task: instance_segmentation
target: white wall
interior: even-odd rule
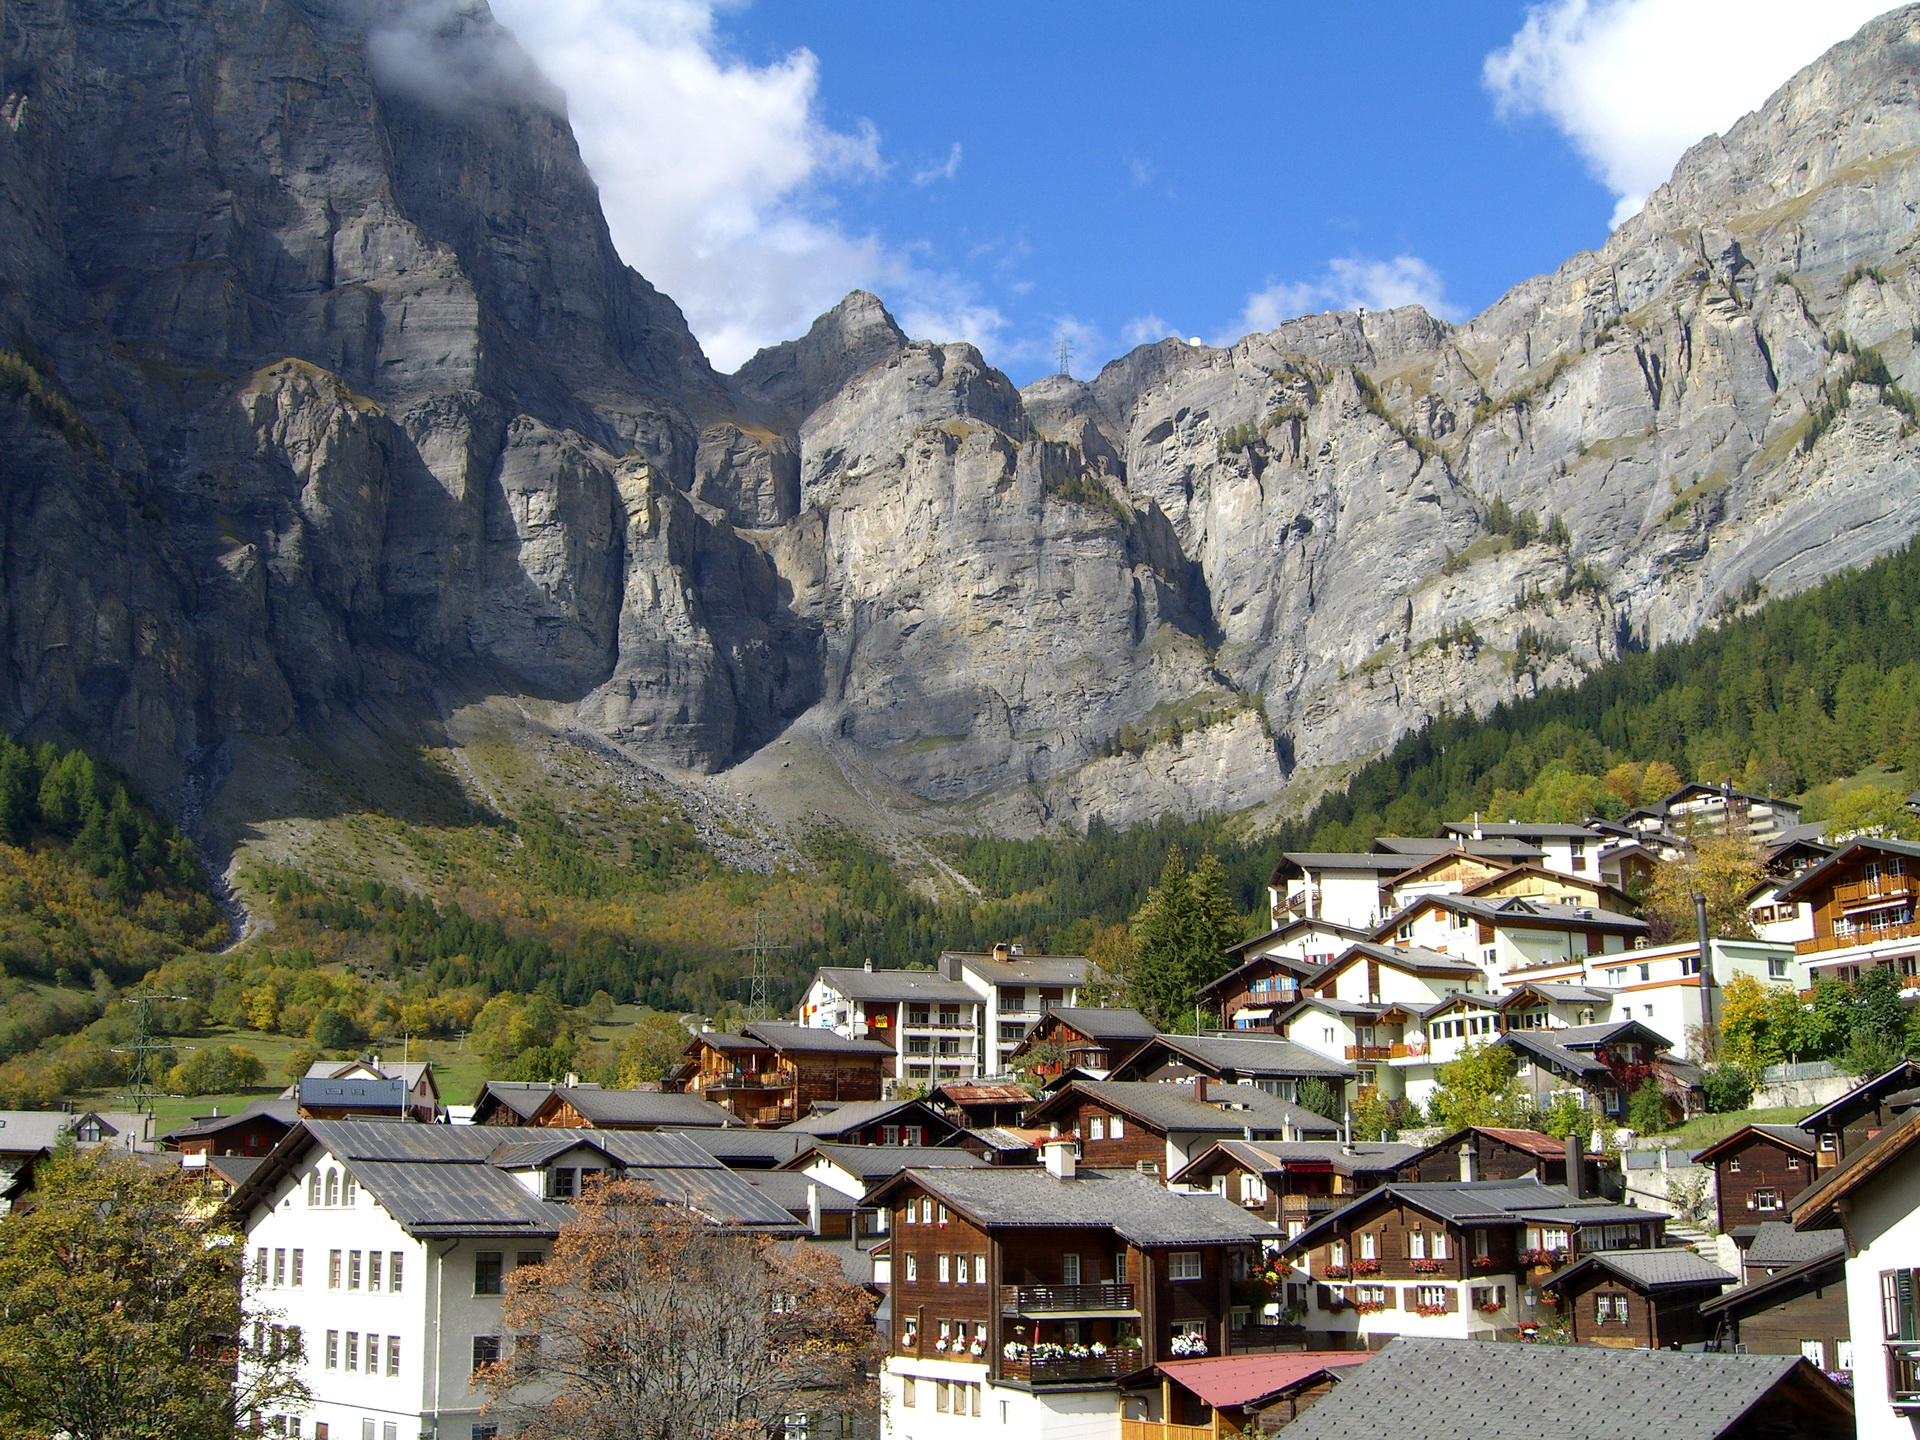
[[[996,1386],[986,1381],[988,1366],[892,1356],[883,1368],[881,1440],[976,1440],[985,1433],[1024,1440],[1120,1440],[1120,1393],[1114,1389],[1073,1391],[1062,1393],[1032,1393],[1010,1386]],[[935,1410],[935,1379],[985,1384],[981,1417],[940,1414]],[[909,1373],[918,1379],[916,1405],[909,1410],[901,1404],[902,1378]]]
[[[1887,1377],[1882,1344],[1885,1332],[1881,1311],[1879,1273],[1888,1269],[1920,1268],[1920,1167],[1910,1155],[1904,1162],[1885,1168],[1878,1178],[1855,1191],[1847,1227],[1858,1254],[1846,1264],[1849,1323],[1854,1356],[1855,1402],[1858,1440],[1915,1440],[1916,1424],[1893,1411],[1887,1400]]]

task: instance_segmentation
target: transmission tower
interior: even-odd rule
[[[748,953],[753,957],[750,975],[750,996],[748,1006],[748,1022],[768,1020],[772,1018],[768,995],[769,980],[768,957],[771,953],[789,951],[794,947],[768,942],[764,911],[757,909],[754,913],[754,938],[751,944],[733,947],[735,953]]]
[[[127,1089],[120,1097],[134,1113],[151,1113],[155,1091],[150,1073],[150,1056],[170,1051],[178,1047],[155,1042],[150,1007],[153,1003],[182,1001],[191,997],[174,995],[143,993],[124,997],[120,1002],[132,1007],[135,1020],[135,1035],[131,1045],[113,1048],[112,1053],[131,1056]]]
[[[1070,364],[1074,351],[1070,338],[1063,333],[1059,338],[1058,345],[1058,352],[1059,374],[1071,379]]]

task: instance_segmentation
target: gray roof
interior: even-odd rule
[[[1339,1141],[1263,1142],[1223,1139],[1194,1159],[1188,1170],[1201,1165],[1219,1153],[1259,1174],[1281,1173],[1290,1163],[1326,1164],[1341,1174],[1368,1174],[1394,1171],[1421,1152],[1423,1147],[1407,1143],[1356,1142],[1350,1146]]]
[[[1037,1119],[1042,1111],[1063,1103],[1059,1097],[1076,1090],[1159,1130],[1235,1135],[1247,1129],[1274,1130],[1290,1127],[1313,1133],[1333,1134],[1338,1130],[1335,1122],[1249,1084],[1209,1085],[1207,1102],[1197,1102],[1189,1085],[1155,1082],[1080,1081],[1044,1101],[1029,1119]]]
[[[780,1169],[802,1171],[815,1155],[825,1158],[850,1174],[872,1184],[888,1178],[907,1168],[949,1167],[960,1168],[986,1167],[987,1161],[959,1147],[909,1146],[856,1146],[817,1142]]]
[[[1508,1180],[1417,1182],[1392,1182],[1359,1195],[1346,1206],[1327,1215],[1289,1242],[1289,1251],[1305,1251],[1325,1242],[1321,1236],[1343,1227],[1350,1210],[1383,1202],[1403,1203],[1443,1221],[1461,1225],[1507,1224],[1530,1221],[1583,1226],[1611,1223],[1632,1223],[1663,1220],[1663,1215],[1601,1200],[1576,1200],[1565,1186],[1544,1184],[1532,1175]]]
[[[771,1168],[793,1157],[810,1144],[809,1137],[778,1130],[767,1130],[737,1126],[720,1128],[704,1127],[681,1132],[675,1127],[662,1127],[652,1132],[657,1135],[683,1133],[686,1139],[731,1169],[758,1169]]]
[[[1001,960],[991,953],[944,952],[942,962],[954,961],[993,984],[1024,986],[1058,985],[1076,987],[1084,983],[1089,961],[1079,956],[1013,955]]]
[[[734,1117],[721,1107],[697,1095],[655,1091],[602,1089],[598,1087],[554,1087],[557,1094],[597,1127],[649,1127],[670,1125],[679,1127],[728,1126],[737,1123]]]
[[[1799,1231],[1787,1222],[1764,1221],[1757,1228],[1757,1233],[1745,1253],[1748,1266],[1765,1267],[1793,1266],[1846,1253],[1845,1233],[1837,1230]]]
[[[1375,1440],[1383,1434],[1415,1440],[1615,1440],[1625,1436],[1659,1436],[1663,1440],[1717,1440],[1805,1361],[1798,1356],[1728,1355],[1616,1349],[1594,1346],[1548,1346],[1400,1337],[1363,1364],[1346,1369],[1338,1386],[1287,1428],[1288,1440]],[[1847,1408],[1836,1392],[1829,1420],[1840,1420]]]
[[[914,1123],[936,1122],[945,1125],[949,1124],[917,1099],[850,1102],[842,1103],[795,1121],[781,1128],[787,1132],[805,1135],[837,1136],[883,1121],[892,1116],[912,1116]]]
[[[1339,966],[1348,956],[1358,954],[1392,965],[1397,968],[1456,973],[1464,977],[1478,978],[1484,973],[1477,964],[1447,953],[1412,945],[1398,946],[1375,942],[1355,942],[1341,958],[1334,961],[1329,969]],[[1382,924],[1381,933],[1389,933],[1395,922],[1392,918]]]
[[[1004,1127],[969,1128],[964,1133],[997,1152],[1012,1152],[1031,1151],[1036,1148],[1034,1141],[1014,1131]]]
[[[570,1215],[569,1205],[540,1198],[509,1171],[538,1168],[579,1145],[593,1148],[615,1162],[626,1178],[641,1181],[718,1225],[783,1229],[792,1216],[682,1136],[607,1130],[501,1128],[412,1124],[371,1120],[304,1121],[236,1191],[232,1203],[242,1213],[259,1203],[312,1145],[319,1145],[341,1162],[396,1221],[417,1237],[475,1235],[552,1235]]]
[[[1444,909],[1468,915],[1491,924],[1527,924],[1544,923],[1552,927],[1586,931],[1609,931],[1638,935],[1647,933],[1651,926],[1644,920],[1591,906],[1545,902],[1541,897],[1513,896],[1492,899],[1446,894],[1430,894],[1415,897],[1406,908],[1430,903]]]
[[[1606,1269],[1637,1288],[1651,1290],[1680,1286],[1729,1285],[1736,1283],[1736,1278],[1710,1263],[1691,1249],[1670,1247],[1666,1248],[1591,1252],[1547,1278],[1541,1285],[1555,1286],[1568,1276],[1589,1266]]]
[[[491,1099],[523,1120],[528,1122],[557,1086],[551,1082],[518,1082],[492,1080],[485,1082],[476,1103],[476,1110]]]
[[[212,1115],[200,1117],[161,1136],[162,1140],[180,1140],[219,1132],[264,1116],[290,1126],[298,1121],[298,1102],[282,1097],[258,1101],[229,1115]]]
[[[1380,850],[1406,858],[1426,858],[1457,850],[1482,859],[1497,860],[1542,858],[1542,852],[1521,840],[1510,837],[1491,837],[1480,840],[1463,840],[1458,837],[1381,837],[1374,842]]]
[[[221,1155],[207,1157],[207,1167],[216,1171],[226,1179],[230,1185],[238,1186],[266,1161],[266,1156]]]
[[[1508,1030],[1498,1037],[1496,1043],[1517,1048],[1553,1062],[1576,1075],[1588,1075],[1605,1072],[1607,1067],[1594,1057],[1593,1050],[1623,1030],[1636,1029],[1642,1031],[1661,1049],[1669,1048],[1670,1042],[1636,1021],[1624,1020],[1603,1024],[1542,1030]]]
[[[1450,836],[1474,838],[1488,838],[1525,839],[1529,838],[1586,839],[1594,838],[1595,832],[1580,824],[1529,822],[1485,822],[1463,821],[1446,823],[1443,828]]]
[[[94,1111],[21,1111],[0,1111],[0,1154],[32,1154],[53,1148],[69,1128],[90,1117],[98,1120],[108,1141],[119,1145],[128,1134],[138,1142],[144,1141],[146,1117],[136,1112]]]
[[[1560,983],[1535,981],[1523,983],[1510,994],[1517,995],[1530,990],[1550,1002],[1576,1004],[1584,1003],[1611,1004],[1616,992],[1610,989]]]
[[[849,998],[882,1001],[907,1001],[979,1003],[981,997],[960,982],[948,979],[933,970],[869,970],[841,967],[821,967],[815,977]]]
[[[1354,852],[1286,852],[1281,858],[1281,863],[1289,863],[1302,871],[1344,869],[1371,870],[1375,872],[1399,873],[1410,866],[1404,854],[1393,854]]]
[[[745,1035],[764,1042],[776,1050],[820,1052],[883,1056],[890,1058],[895,1054],[892,1048],[877,1041],[845,1037],[832,1030],[790,1022],[752,1022],[742,1028]]]
[[[813,1179],[798,1171],[773,1170],[756,1172],[744,1177],[749,1184],[795,1216],[805,1216],[809,1210],[809,1190],[817,1191],[822,1212],[850,1212],[856,1208],[857,1201],[842,1191]]]
[[[1132,1008],[1077,1007],[1053,1006],[1047,1012],[1082,1034],[1099,1041],[1151,1039],[1158,1033],[1151,1021]]]
[[[1349,1066],[1284,1038],[1266,1036],[1160,1035],[1158,1042],[1177,1054],[1191,1057],[1218,1071],[1261,1076],[1322,1076],[1348,1078],[1354,1073]]]
[[[1274,1228],[1223,1197],[1212,1195],[1184,1195],[1165,1189],[1155,1179],[1130,1171],[1081,1170],[1071,1179],[1060,1179],[1038,1166],[1000,1167],[965,1170],[913,1169],[901,1175],[982,1225],[1008,1227],[1109,1227],[1133,1245],[1150,1246],[1241,1242],[1274,1238]]]

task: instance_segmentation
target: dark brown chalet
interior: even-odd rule
[[[590,1086],[555,1085],[528,1122],[538,1127],[623,1130],[653,1130],[667,1127],[696,1129],[728,1127],[736,1122],[728,1111],[697,1096],[653,1090],[621,1090]]]
[[[1888,1103],[1894,1097],[1920,1085],[1920,1060],[1904,1060],[1883,1074],[1866,1081],[1830,1104],[1797,1122],[1797,1127],[1807,1133],[1815,1149],[1816,1169],[1824,1171],[1838,1166],[1898,1119],[1901,1112]]]
[[[1308,1348],[1375,1348],[1397,1334],[1466,1339],[1511,1339],[1526,1336],[1554,1323],[1553,1307],[1539,1292],[1545,1276],[1597,1250],[1657,1249],[1663,1242],[1666,1216],[1577,1196],[1562,1186],[1549,1186],[1530,1179],[1446,1184],[1390,1183],[1367,1192],[1287,1242],[1284,1254],[1309,1271]]]
[[[1599,1157],[1585,1155],[1578,1139],[1563,1141],[1543,1133],[1529,1130],[1474,1126],[1463,1128],[1417,1151],[1402,1167],[1398,1178],[1413,1182],[1440,1182],[1534,1178],[1545,1184],[1566,1185],[1571,1157],[1577,1154],[1584,1175],[1578,1192],[1583,1195],[1601,1195],[1612,1176]]]
[[[1309,1223],[1351,1201],[1355,1196],[1397,1177],[1403,1165],[1420,1151],[1415,1145],[1380,1142],[1305,1141],[1292,1143],[1221,1140],[1171,1177],[1169,1184],[1221,1194],[1293,1237]]]
[[[1566,1338],[1574,1343],[1636,1349],[1670,1349],[1699,1343],[1711,1333],[1716,1323],[1701,1316],[1700,1306],[1718,1297],[1736,1279],[1687,1248],[1644,1249],[1589,1254],[1546,1278],[1540,1289],[1556,1305]]]
[[[1252,1085],[1218,1085],[1200,1076],[1189,1084],[1151,1082],[1077,1081],[1043,1099],[1029,1115],[1029,1124],[1078,1141],[1083,1164],[1099,1168],[1129,1167],[1164,1176],[1183,1166],[1218,1139],[1234,1137],[1286,1141],[1332,1138],[1338,1129],[1335,1123]]]
[[[781,1128],[785,1131],[845,1145],[936,1146],[947,1144],[960,1130],[954,1122],[920,1100],[895,1100],[891,1101],[858,1101],[824,1106],[812,1114]]]
[[[1235,1032],[1211,1032],[1193,1036],[1159,1035],[1136,1051],[1128,1060],[1114,1068],[1111,1078],[1116,1081],[1170,1081],[1202,1077],[1228,1084],[1253,1084],[1291,1100],[1295,1098],[1300,1081],[1318,1078],[1340,1093],[1354,1073],[1351,1067],[1320,1052],[1278,1035]]]
[[[1310,992],[1315,977],[1332,960],[1356,942],[1369,939],[1372,932],[1321,919],[1297,919],[1226,952],[1235,967],[1197,992],[1197,1004],[1218,1017],[1220,1028],[1272,1033],[1274,1016]],[[1283,947],[1300,953],[1283,953]]]
[[[1137,1173],[1077,1170],[1068,1143],[1055,1143],[1044,1166],[907,1170],[874,1188],[862,1203],[887,1210],[891,1243],[889,1403],[910,1409],[922,1403],[916,1388],[954,1379],[937,1361],[979,1367],[978,1384],[1017,1391],[1112,1389],[1160,1361],[1234,1352],[1233,1326],[1251,1255],[1271,1230],[1218,1197],[1180,1195]]]
[[[933,1103],[963,1127],[977,1129],[1019,1125],[1035,1097],[1023,1086],[1008,1082],[987,1082],[970,1081],[945,1083],[934,1091]]]
[[[1030,1074],[1042,1079],[1051,1078],[1067,1070],[1077,1069],[1104,1075],[1157,1035],[1154,1025],[1136,1010],[1121,1008],[1073,1007],[1055,1006],[1041,1017],[1007,1058],[1009,1070]]]
[[[1808,1132],[1792,1125],[1749,1125],[1695,1155],[1695,1164],[1710,1165],[1715,1173],[1718,1230],[1725,1233],[1771,1220],[1784,1220],[1789,1202],[1814,1181],[1815,1172],[1815,1141]]]
[[[160,1137],[162,1148],[180,1153],[207,1156],[265,1156],[293,1127],[299,1119],[296,1105],[283,1099],[260,1102],[232,1116],[211,1115],[199,1118]]]
[[[1698,1068],[1670,1056],[1671,1042],[1637,1021],[1625,1020],[1555,1029],[1508,1029],[1492,1043],[1516,1052],[1521,1081],[1544,1107],[1551,1095],[1572,1083],[1589,1094],[1589,1108],[1617,1120],[1624,1118],[1632,1091],[1651,1077],[1667,1095],[1669,1118],[1677,1122],[1692,1112],[1699,1085]]]
[[[1844,1246],[1827,1254],[1778,1271],[1706,1301],[1698,1308],[1708,1342],[1721,1352],[1805,1356],[1823,1371],[1848,1368],[1851,1335],[1845,1278]]]
[[[758,1022],[736,1034],[715,1032],[695,1036],[687,1048],[688,1062],[677,1076],[684,1090],[713,1101],[747,1124],[780,1127],[809,1114],[817,1102],[880,1101],[884,1079],[895,1059],[892,1049],[875,1041],[842,1037],[832,1030],[782,1022]]]

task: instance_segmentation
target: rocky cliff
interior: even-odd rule
[[[1114,362],[1089,384],[1056,377],[1019,392],[970,346],[909,341],[874,297],[858,295],[730,377],[712,372],[674,305],[617,260],[556,96],[478,3],[403,6],[348,0],[11,0],[0,143],[0,724],[86,743],[187,813],[211,796],[246,821],[235,750],[411,752],[477,699],[664,767],[725,772],[794,724],[888,796],[952,823],[1010,826],[1244,807],[1312,786],[1443,705],[1483,704],[1812,581],[1904,542],[1919,521],[1914,211],[1920,204],[1920,10],[1890,14],[1795,78],[1761,111],[1693,150],[1639,218],[1460,327],[1416,311],[1310,316],[1221,350],[1163,341]]]

